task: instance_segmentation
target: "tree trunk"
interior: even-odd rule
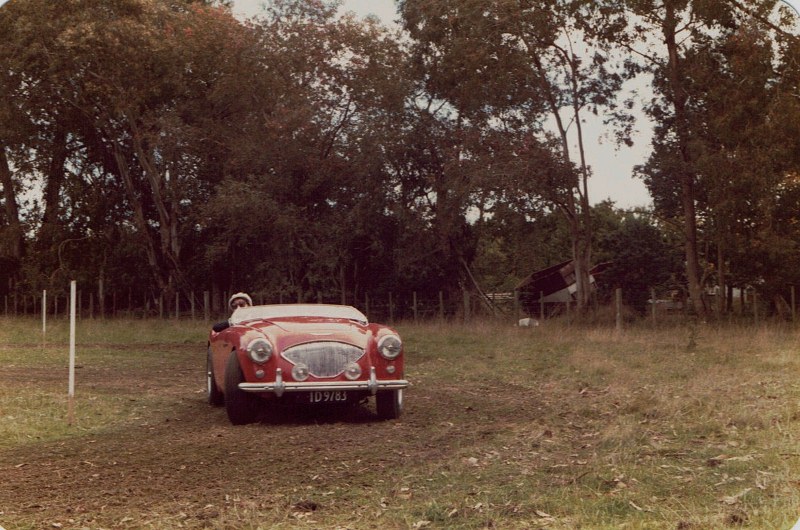
[[[580,112],[580,97],[577,77],[578,73],[574,58],[568,58],[570,67],[574,122],[576,126],[580,164],[580,181],[576,189],[580,210],[577,215],[578,227],[573,254],[575,262],[577,307],[579,313],[585,312],[590,308],[592,289],[589,272],[591,267],[593,230],[591,220],[591,214],[588,193],[588,183],[589,171],[586,161]]]
[[[7,233],[7,242],[0,241],[0,247],[6,255],[16,262],[24,256],[24,244],[23,231],[20,220],[19,211],[14,184],[10,167],[6,154],[5,146],[0,140],[0,182],[3,188],[4,207],[6,220],[8,226]]]
[[[569,225],[576,286],[576,301],[578,313],[584,313],[590,307],[591,287],[589,277],[591,254],[591,227],[589,221],[589,209],[587,187],[588,169],[585,162],[585,155],[583,151],[582,131],[579,127],[578,132],[582,174],[579,182],[569,183],[566,195],[566,201],[559,204],[560,209],[565,215]],[[556,123],[560,137],[563,162],[568,166],[572,164],[567,129],[560,115],[557,101],[552,88],[547,81],[547,73],[539,58],[534,55],[533,60],[542,80],[542,84],[550,111]],[[577,97],[577,81],[575,77],[574,65],[569,64],[573,75],[572,82],[573,98]],[[579,107],[577,101],[573,109],[575,121],[579,122]],[[584,184],[582,191],[580,181]]]
[[[176,203],[170,195],[168,188],[170,184],[167,173],[162,174],[156,164],[153,150],[146,145],[137,124],[134,119],[129,118],[128,122],[131,129],[133,144],[139,164],[149,185],[149,189],[158,218],[160,245],[161,255],[165,262],[168,276],[167,284],[170,298],[173,289],[184,285],[183,277],[179,261],[180,245],[178,234],[179,219],[178,219]]]
[[[41,225],[37,239],[39,248],[49,248],[55,245],[59,239],[56,234],[59,224],[60,202],[61,191],[65,178],[65,166],[68,156],[66,131],[59,128],[56,132],[52,141],[52,148],[50,161],[46,177],[46,182],[44,192],[44,211]]]
[[[126,160],[121,147],[118,143],[114,142],[113,147],[114,151],[113,153],[117,167],[117,173],[122,179],[126,193],[134,214],[134,221],[144,247],[147,260],[160,291],[165,292],[168,282],[164,276],[158,260],[155,243],[148,229],[148,224],[144,212],[143,206],[137,192]],[[109,134],[108,138],[113,138]]]
[[[579,313],[585,313],[591,306],[591,285],[589,272],[591,265],[591,240],[584,227],[579,222],[575,228],[576,233],[572,237],[573,241],[572,246],[576,284],[576,299],[577,309]]]
[[[663,31],[668,54],[668,75],[669,87],[668,96],[673,106],[681,167],[679,171],[680,195],[684,219],[684,229],[686,269],[689,293],[695,313],[701,317],[707,316],[700,280],[700,267],[697,248],[697,225],[695,205],[694,178],[691,159],[688,149],[689,142],[688,123],[686,112],[687,93],[683,84],[679,61],[678,46],[676,41],[677,21],[675,7],[671,1],[666,1]]]

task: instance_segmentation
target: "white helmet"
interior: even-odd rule
[[[239,292],[232,295],[229,300],[228,305],[234,310],[233,304],[235,300],[240,299],[245,300],[248,306],[252,306],[253,304],[251,297],[247,294],[243,292]]]

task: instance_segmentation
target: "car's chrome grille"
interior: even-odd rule
[[[327,341],[322,341],[303,344],[289,348],[282,353],[283,357],[293,364],[302,363],[308,366],[310,374],[317,377],[335,377],[343,372],[348,363],[356,361],[364,355],[364,350],[355,346],[346,343]]]

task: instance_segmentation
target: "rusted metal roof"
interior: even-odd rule
[[[562,302],[571,301],[576,290],[575,281],[576,283],[574,260],[568,260],[563,262],[535,272],[524,279],[516,286],[516,290],[526,293],[538,299],[542,297],[544,302]],[[600,274],[611,263],[600,263],[589,270],[591,284],[595,283],[595,276]]]

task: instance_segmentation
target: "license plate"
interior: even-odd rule
[[[324,403],[341,403],[347,401],[347,391],[313,391],[308,393],[308,402],[313,404]]]

